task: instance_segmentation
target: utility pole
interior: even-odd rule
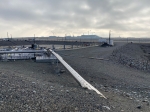
[[[109,32],[109,44],[110,46],[110,41],[111,33],[111,29]]]
[[[34,45],[35,43],[35,33],[34,35]]]

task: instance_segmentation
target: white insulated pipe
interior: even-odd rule
[[[53,53],[51,54],[54,54],[57,58],[68,70],[74,77],[81,85],[83,88],[88,88],[89,90],[93,90],[94,91],[102,97],[106,99],[107,99],[105,96],[94,87],[83,78],[68,64],[63,60],[63,58],[52,50],[51,49],[49,50]]]

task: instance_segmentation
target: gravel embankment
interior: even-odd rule
[[[146,55],[148,54],[146,53],[147,49],[145,49],[143,45],[143,48],[141,44],[134,44],[128,43],[130,44],[127,44],[119,48],[114,50],[110,58],[111,59],[117,62],[130,67],[146,71],[150,71],[150,61]],[[146,52],[143,52],[144,51]]]

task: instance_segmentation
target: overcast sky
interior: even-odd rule
[[[49,36],[53,35],[58,36],[63,36],[68,35],[75,36],[84,34],[86,35],[90,34],[95,34],[103,37],[107,37],[110,29],[112,36],[119,37],[150,37],[150,0],[0,0],[0,37],[7,37],[7,31],[9,35],[16,37],[35,36]]]

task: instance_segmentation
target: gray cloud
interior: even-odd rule
[[[6,33],[9,32],[16,36],[27,36],[32,35],[35,33],[39,36],[45,36],[52,35],[51,31],[55,32],[55,34],[59,35],[63,35],[67,32],[73,32],[77,35],[90,31],[94,32],[99,35],[104,36],[106,35],[104,33],[110,31],[111,29],[113,34],[114,32],[114,36],[118,36],[118,32],[127,36],[144,36],[150,36],[147,32],[150,30],[149,24],[150,14],[150,10],[149,6],[150,2],[149,0],[123,0],[125,1],[119,0],[42,0],[26,0],[22,1],[18,0],[0,0],[0,31],[1,29],[0,37],[6,36]]]

